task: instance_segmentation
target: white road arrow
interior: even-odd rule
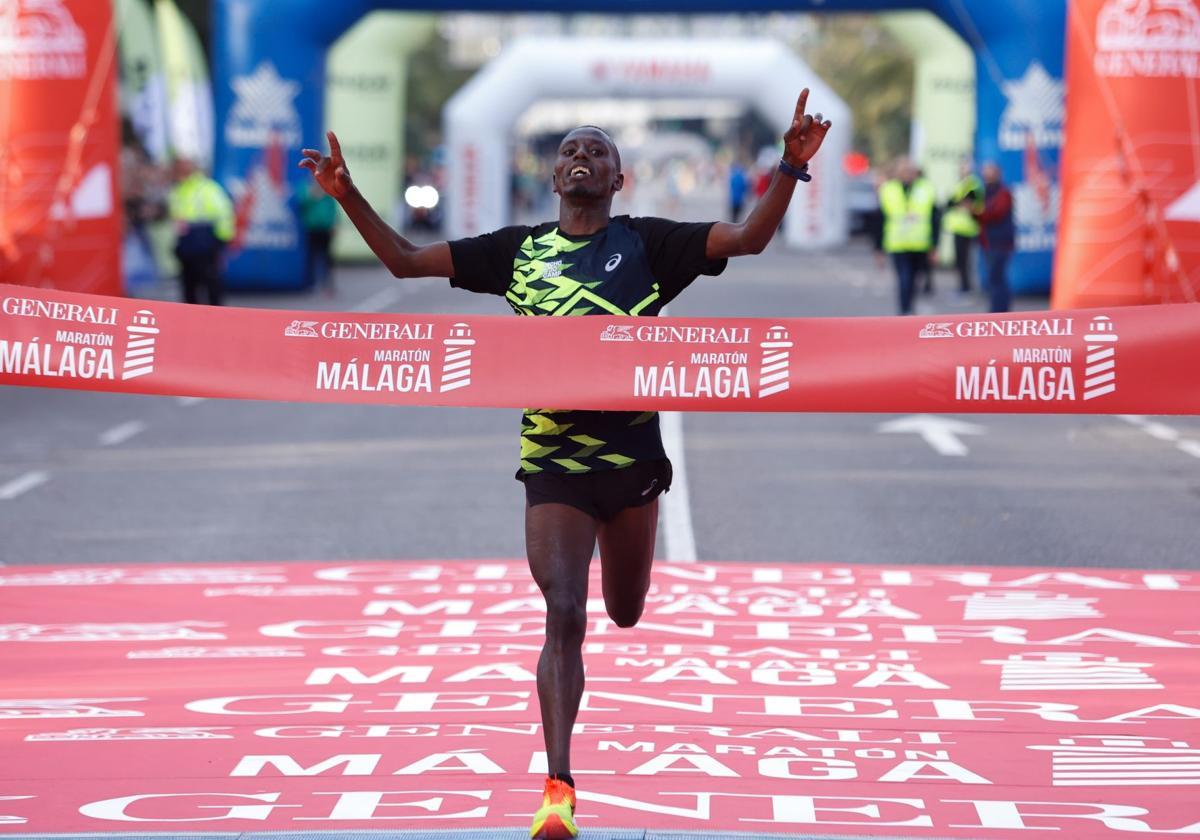
[[[981,435],[986,431],[983,427],[949,418],[933,415],[922,414],[903,417],[880,424],[876,432],[888,434],[919,434],[927,444],[939,454],[945,456],[966,456],[969,450],[966,445],[959,439],[958,435]]]

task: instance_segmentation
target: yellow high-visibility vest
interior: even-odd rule
[[[983,184],[977,176],[971,174],[962,180],[956,188],[951,201],[952,206],[948,209],[943,219],[943,226],[945,230],[954,235],[973,238],[978,237],[980,233],[980,225],[972,214],[958,205],[973,194],[982,197],[983,193]],[[980,197],[973,201],[976,211],[982,211],[984,206]]]
[[[172,220],[190,223],[207,223],[212,225],[217,238],[226,242],[232,240],[235,232],[235,217],[233,203],[220,184],[201,173],[195,172],[175,186],[170,192],[168,199],[168,210]]]
[[[883,249],[888,253],[927,252],[933,249],[932,213],[936,204],[936,195],[932,184],[924,179],[917,179],[907,191],[898,179],[885,182],[880,189],[880,204],[884,219]]]

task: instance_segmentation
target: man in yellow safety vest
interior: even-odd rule
[[[190,160],[179,158],[174,163],[175,184],[168,197],[168,211],[176,230],[175,254],[179,261],[185,303],[198,303],[200,290],[204,291],[207,303],[220,306],[222,299],[221,255],[225,245],[233,239],[235,231],[235,215],[232,201],[222,186],[203,172]]]
[[[930,181],[919,177],[917,168],[911,160],[903,159],[896,164],[895,177],[883,184],[879,190],[880,205],[884,220],[883,239],[883,250],[892,256],[898,282],[899,300],[899,314],[904,315],[912,314],[916,287],[916,278],[922,267],[934,258],[935,214],[937,210],[936,193]]]
[[[956,187],[943,217],[943,228],[954,237],[955,266],[960,278],[960,295],[967,295],[971,290],[972,258],[975,245],[980,235],[980,225],[972,212],[982,212],[984,208],[984,185],[974,172],[971,161],[964,159],[961,165],[960,175],[961,179]]]

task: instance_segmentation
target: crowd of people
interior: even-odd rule
[[[952,239],[959,298],[966,300],[976,289],[976,265],[980,263],[991,312],[1008,312],[1011,302],[1007,271],[1015,245],[1013,198],[996,164],[984,163],[978,175],[970,161],[962,162],[960,179],[951,194],[941,198],[915,162],[903,157],[875,174],[876,206],[868,215],[865,228],[882,265],[890,261],[897,289],[898,314],[914,314],[920,295],[933,293],[933,278],[943,235]],[[224,301],[223,265],[236,233],[235,205],[225,189],[192,161],[178,158],[169,165],[157,165],[137,143],[128,143],[122,153],[122,187],[126,224],[125,271],[139,283],[155,282],[166,276],[178,276],[184,302],[219,305]],[[309,183],[298,184],[291,202],[305,236],[307,287],[333,294],[332,244],[338,216],[336,202]],[[726,219],[736,223],[764,194],[773,172],[735,150],[725,150]],[[541,211],[545,202],[540,186],[546,179],[544,160],[532,154],[515,160],[513,186],[514,210],[519,214]],[[154,232],[160,225],[169,225],[172,233],[168,247]],[[676,183],[667,171],[662,181]]]
[[[918,294],[933,292],[933,275],[942,235],[952,236],[959,297],[967,297],[974,289],[975,248],[980,248],[984,270],[983,284],[989,295],[989,310],[994,313],[1008,312],[1012,304],[1007,269],[1016,245],[1013,196],[1005,184],[998,164],[986,162],[977,176],[970,161],[961,162],[960,179],[944,203],[940,202],[935,188],[913,161],[903,157],[877,176],[878,207],[867,227],[877,254],[890,256],[896,279],[899,315],[913,314]]]

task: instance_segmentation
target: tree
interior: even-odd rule
[[[907,153],[909,149],[913,84],[913,61],[905,50],[873,17],[854,15],[837,16],[827,15],[819,20],[817,38],[806,57],[812,67],[851,107],[854,118],[854,147],[867,153],[874,161],[887,161]]]

